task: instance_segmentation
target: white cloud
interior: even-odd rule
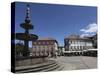
[[[97,28],[98,28],[96,23],[91,23],[93,24],[89,24],[86,28],[79,30],[82,31],[85,33],[92,33],[97,32]]]
[[[92,23],[88,25],[87,26],[87,27],[80,30],[80,31],[84,33],[81,34],[81,37],[87,36],[91,36],[95,34],[96,32],[97,34],[98,27],[96,23]]]

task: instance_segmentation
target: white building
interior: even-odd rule
[[[91,39],[87,38],[82,38],[77,35],[70,35],[70,36],[65,38],[64,41],[65,45],[64,48],[65,46],[65,51],[76,52],[83,52],[81,51],[89,49],[93,48],[93,45]]]
[[[56,54],[56,53],[58,49],[58,43],[55,39],[51,38],[43,38],[41,39],[36,40],[38,41],[33,41],[32,44],[32,52],[31,50],[32,56],[50,56],[51,57]]]

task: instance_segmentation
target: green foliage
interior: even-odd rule
[[[18,43],[15,45],[16,55],[19,56],[21,55],[19,54],[23,54],[24,49],[23,51],[24,47],[25,46],[21,43]]]

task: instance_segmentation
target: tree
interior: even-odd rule
[[[24,50],[24,45],[21,43],[17,43],[16,45],[15,43],[15,48],[16,56],[20,56],[23,55],[23,50],[24,52],[23,48]]]

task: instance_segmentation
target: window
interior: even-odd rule
[[[73,43],[71,42],[73,41],[69,41],[69,44]]]
[[[49,42],[47,40],[47,44],[49,44]]]
[[[53,44],[53,42],[50,43]]]
[[[72,49],[72,46],[70,46],[70,49]]]
[[[43,44],[45,44],[45,42],[43,40]]]
[[[75,41],[72,41],[73,45]]]
[[[41,44],[41,42],[38,42],[38,44]]]

